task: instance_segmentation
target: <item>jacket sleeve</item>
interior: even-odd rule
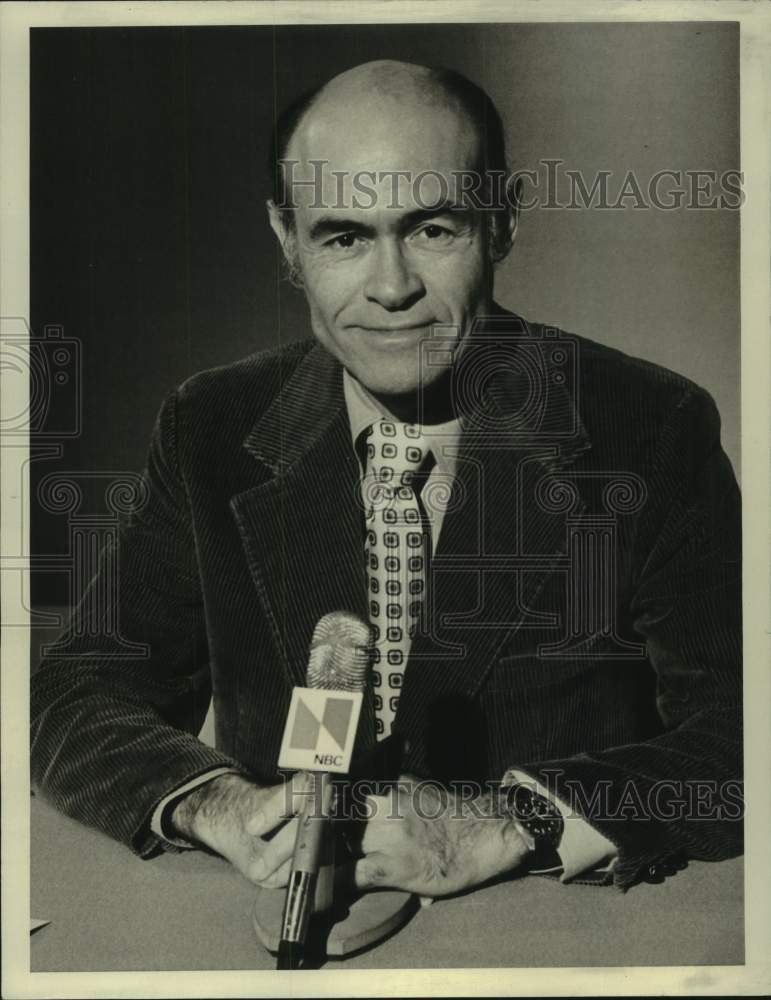
[[[231,758],[201,743],[195,736],[204,720],[211,693],[204,616],[189,503],[176,461],[176,392],[165,401],[155,425],[143,478],[144,497],[119,523],[117,552],[102,552],[99,569],[83,595],[55,649],[44,660],[31,679],[31,768],[33,785],[60,810],[130,846],[138,855],[149,856],[165,845],[150,829],[150,817],[165,794],[214,766],[239,767]],[[116,623],[110,636],[103,627],[88,627],[96,613],[102,622]],[[118,557],[117,573],[109,565]]]
[[[742,853],[742,815],[741,519],[739,491],[729,462],[720,445],[720,420],[713,402],[706,393],[692,386],[679,401],[657,445],[657,459],[648,483],[649,504],[638,526],[633,593],[629,608],[634,630],[644,637],[648,658],[656,674],[656,702],[662,733],[648,741],[603,749],[569,758],[524,764],[520,767],[565,799],[619,848],[613,882],[623,890],[655,871],[667,858],[722,859]]]

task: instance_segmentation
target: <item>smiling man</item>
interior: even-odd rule
[[[217,851],[259,884],[281,886],[288,874],[296,822],[281,823],[307,786],[298,772],[287,797],[276,762],[292,685],[303,683],[313,625],[330,610],[352,611],[373,626],[374,661],[357,742],[357,774],[383,780],[360,827],[354,873],[359,887],[394,886],[434,897],[465,889],[512,870],[550,868],[564,880],[613,882],[623,890],[643,878],[658,880],[688,857],[718,859],[741,851],[739,493],[719,440],[719,418],[708,394],[680,376],[578,337],[529,323],[494,304],[494,266],[511,247],[516,221],[514,198],[488,198],[506,167],[501,121],[487,94],[454,72],[378,61],[348,70],[290,109],[276,126],[276,191],[267,211],[293,279],[305,291],[313,337],[190,379],[163,404],[146,469],[147,502],[121,526],[120,585],[112,597],[122,637],[148,646],[148,659],[129,659],[120,649],[93,648],[84,629],[67,646],[68,656],[49,656],[33,680],[33,774],[39,787],[65,811],[127,843],[139,854],[202,845]],[[217,748],[196,739],[211,692],[216,714]]]
[[[450,199],[459,187],[454,178],[484,173],[486,152],[474,117],[472,88],[455,96],[439,74],[384,61],[357,68],[336,78],[309,104],[280,158],[284,165],[278,191],[292,207],[283,211],[271,205],[271,224],[305,289],[314,335],[359,383],[387,398],[392,412],[405,419],[415,416],[416,391],[446,377],[459,341],[475,317],[490,315],[492,304],[491,222],[500,227],[501,219]],[[419,372],[420,344],[438,324],[456,332],[445,363]],[[513,225],[513,213],[504,211],[503,227]],[[497,156],[503,167],[503,142],[499,137]]]

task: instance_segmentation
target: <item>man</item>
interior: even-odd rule
[[[146,469],[147,500],[121,528],[119,585],[112,610],[124,639],[147,644],[149,657],[137,660],[80,639],[46,661],[32,681],[33,780],[60,808],[149,856],[159,849],[204,844],[263,886],[283,886],[288,874],[296,821],[281,825],[306,789],[304,774],[293,776],[288,798],[276,765],[292,685],[303,683],[313,625],[330,610],[352,611],[375,627],[374,663],[358,738],[358,774],[406,778],[372,797],[353,869],[359,887],[392,886],[436,897],[551,858],[565,880],[609,881],[624,889],[642,878],[660,878],[684,857],[718,859],[740,852],[739,499],[734,477],[719,442],[719,418],[708,395],[682,377],[576,337],[528,324],[494,304],[493,269],[512,244],[516,219],[513,198],[486,201],[505,165],[501,123],[488,97],[459,75],[395,62],[375,62],[346,71],[297,106],[278,124],[276,158],[284,163],[268,215],[295,281],[304,288],[314,337],[195,377],[166,400],[158,419]],[[213,692],[218,748],[195,738]],[[491,784],[515,789],[520,802],[490,794]],[[418,802],[421,777],[439,783]],[[456,179],[482,178],[477,190]]]

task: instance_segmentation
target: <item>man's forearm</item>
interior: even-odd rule
[[[241,775],[234,772],[228,772],[214,777],[181,797],[174,807],[169,817],[173,835],[216,849],[216,832],[225,817],[231,822],[245,823],[255,808],[254,799],[258,786]]]
[[[236,768],[219,766],[211,769],[181,784],[163,797],[155,808],[151,818],[150,825],[152,833],[165,843],[170,844],[176,847],[193,849],[196,845],[180,836],[173,828],[171,818],[173,811],[181,799],[197,788],[212,781],[224,773],[240,773]]]

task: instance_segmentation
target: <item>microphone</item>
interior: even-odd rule
[[[330,772],[311,770],[312,783],[300,815],[282,921],[277,963],[277,970],[298,968],[311,914],[331,908],[334,873],[333,841],[328,819],[335,792]],[[323,616],[317,624],[311,642],[306,680],[308,688],[363,693],[369,664],[370,629],[359,618],[350,613],[338,611]]]

